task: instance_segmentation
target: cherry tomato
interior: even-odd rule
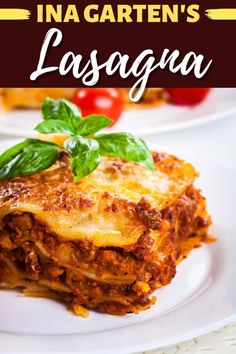
[[[210,91],[212,89],[208,88],[166,88],[166,91],[169,93],[171,101],[172,102],[178,105],[195,105],[201,103],[206,97]]]
[[[107,116],[113,120],[113,124],[119,119],[123,111],[123,106],[124,106],[122,97],[120,93],[117,89],[113,88],[82,88],[77,90],[74,96],[73,101],[81,110],[83,118],[84,117],[91,114],[103,114]]]

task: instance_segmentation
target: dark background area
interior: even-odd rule
[[[100,23],[90,24],[83,21],[79,23],[36,23],[36,7],[38,2],[33,0],[29,1],[2,0],[0,8],[22,8],[29,9],[33,12],[29,21],[0,21],[1,45],[0,68],[0,85],[4,87],[78,87],[83,86],[80,79],[73,78],[72,74],[62,77],[58,72],[46,74],[35,81],[30,81],[30,74],[36,69],[40,51],[46,32],[53,27],[59,28],[63,33],[64,40],[60,46],[50,50],[47,60],[47,66],[58,65],[63,55],[68,51],[83,55],[86,61],[89,59],[90,52],[94,49],[98,50],[100,63],[105,62],[114,51],[119,51],[123,54],[129,54],[132,60],[143,50],[151,48],[154,52],[158,62],[165,47],[171,50],[178,49],[183,56],[190,51],[205,55],[205,64],[212,58],[213,62],[210,70],[205,77],[199,80],[192,75],[183,76],[169,72],[168,69],[158,70],[151,74],[148,86],[153,87],[236,87],[236,71],[235,67],[236,59],[235,41],[236,33],[236,21],[213,21],[204,16],[205,9],[212,8],[232,7],[232,0],[214,0],[196,1],[192,3],[200,4],[201,14],[200,20],[194,24],[182,22],[174,23]],[[103,71],[97,86],[130,87],[138,78],[122,79],[118,75],[107,76]],[[53,5],[63,3],[63,5],[74,3],[82,9],[90,3],[97,3],[101,5],[108,2],[100,1],[82,0],[75,2],[69,1],[51,1]],[[126,3],[130,5],[138,3],[145,4],[180,3],[175,1],[135,1],[131,2],[112,0],[111,5]],[[184,0],[181,4],[191,4],[192,2]],[[40,4],[49,3],[49,1],[40,0]]]

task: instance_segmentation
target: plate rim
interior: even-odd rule
[[[139,343],[137,346],[132,345],[119,349],[113,347],[112,351],[109,349],[90,350],[83,353],[90,354],[130,354],[141,353],[147,351],[163,349],[167,347],[179,344],[192,339],[198,337],[205,335],[215,330],[222,328],[227,325],[233,324],[236,320],[236,313],[226,317],[222,320],[220,320],[211,325],[207,325],[201,329],[192,331],[185,334],[172,337],[172,340],[164,339],[166,340],[160,340],[158,344],[154,340],[143,344],[141,348]],[[33,339],[36,337],[40,339],[46,339],[52,337],[56,339],[59,337],[77,337],[79,334],[67,334],[63,335],[59,334],[55,335],[33,335],[19,334],[4,332],[0,332],[0,340],[2,341],[2,336],[7,336],[12,341],[16,342],[20,337],[24,339]],[[1,347],[1,354],[11,354],[15,353],[18,354],[23,352],[26,354],[31,353],[32,354],[47,354],[58,353],[58,350],[45,350],[45,348],[39,351],[31,349],[29,353],[28,349],[25,353],[24,347],[18,351],[14,350],[8,351]],[[67,350],[60,353],[74,354],[77,352],[74,350]],[[83,352],[78,349],[77,353],[82,354]],[[89,334],[84,334],[81,336],[89,336]],[[107,333],[115,330],[108,330]]]

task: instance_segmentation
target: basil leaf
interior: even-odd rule
[[[69,127],[68,123],[62,120],[59,120],[49,119],[42,122],[35,127],[34,130],[38,131],[40,133],[44,134],[59,133],[71,135],[72,134],[73,135],[74,133],[70,126]]]
[[[13,177],[20,176],[29,175],[46,169],[50,167],[57,160],[60,148],[58,145],[51,143],[42,141],[35,139],[28,139],[14,146],[3,153],[0,157],[0,180]]]
[[[77,127],[77,134],[81,135],[82,136],[89,136],[108,126],[112,124],[113,121],[107,117],[103,115],[90,115],[88,116],[83,118],[79,123]]]
[[[81,117],[81,113],[78,107],[72,103],[64,99],[55,100],[50,98],[46,98],[43,103],[42,108],[42,115],[44,120],[53,120],[51,119],[65,121],[68,125],[72,133],[75,134],[77,133],[77,127],[79,123],[82,119]]]
[[[93,137],[99,144],[100,154],[103,156],[119,157],[128,160],[144,165],[147,168],[152,171],[154,170],[154,164],[152,156],[145,142],[141,139],[139,139],[127,133],[113,133],[109,134],[103,134]]]
[[[87,139],[80,136],[75,136],[65,141],[64,146],[67,151],[71,157],[71,168],[74,175],[75,175],[74,180],[75,184],[78,180],[94,171],[100,163],[99,144],[95,140],[91,139]]]
[[[65,99],[60,99],[56,100],[48,97],[43,101],[41,112],[44,120],[51,119],[57,119],[66,120],[66,121],[72,117],[76,117],[81,119],[81,113],[78,107],[74,104]]]

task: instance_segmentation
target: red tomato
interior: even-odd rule
[[[195,105],[201,103],[206,97],[210,91],[212,89],[208,88],[166,88],[166,91],[169,93],[171,101],[172,102],[178,105]]]
[[[111,88],[82,88],[77,90],[74,96],[73,101],[81,110],[83,117],[93,114],[103,114],[107,116],[112,119],[114,123],[119,119],[123,111],[123,106],[124,106],[122,97],[120,93],[117,89]]]

